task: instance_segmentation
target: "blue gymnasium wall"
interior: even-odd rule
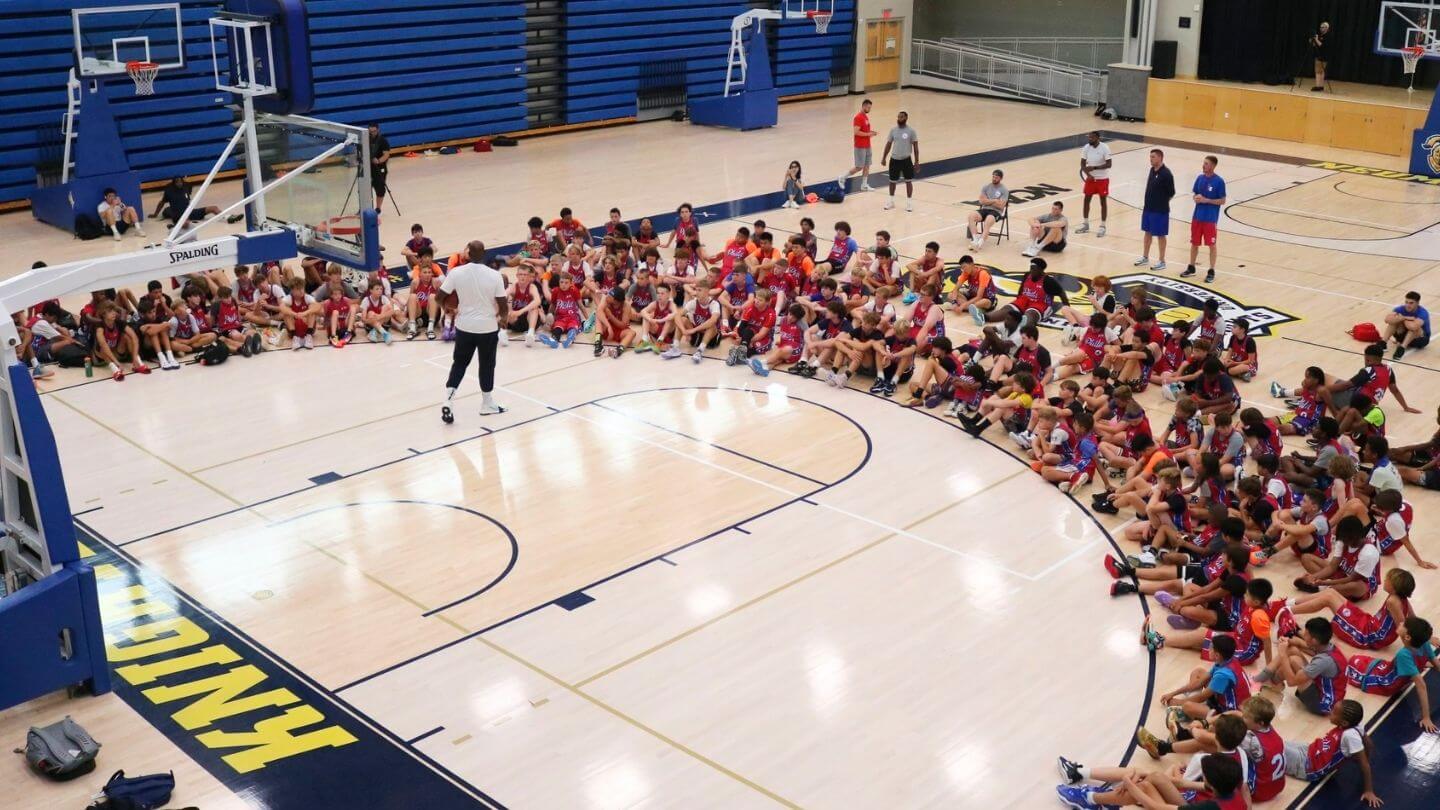
[[[647,62],[683,60],[686,89],[690,100],[722,94],[732,18],[753,7],[779,8],[778,2],[749,3],[732,0],[570,0],[565,4],[567,16],[566,67],[567,122],[578,123],[634,114],[635,92],[641,65]],[[825,35],[816,35],[812,21],[792,20],[765,23],[765,28],[778,31],[774,63],[775,85],[781,96],[829,90],[831,69],[840,58],[848,76],[854,27],[854,0],[835,0],[835,15]]]
[[[526,130],[525,6],[522,0],[308,0],[317,103],[313,116],[353,124],[379,121],[394,146]],[[694,99],[721,93],[731,18],[753,5],[777,7],[775,0],[753,4],[731,0],[569,0],[563,3],[565,112],[561,123],[578,123],[633,115],[640,66],[659,60],[683,60],[688,98]],[[72,0],[0,0],[0,91],[0,202],[24,199],[31,193],[37,161],[56,158],[54,141],[65,106],[65,80],[72,63],[71,6],[129,5],[128,0],[76,3]],[[207,172],[232,133],[232,113],[213,89],[207,21],[218,0],[180,0],[185,15],[187,69],[161,74],[153,97],[133,98],[127,80],[119,84],[114,106],[129,160],[145,181]],[[836,17],[823,37],[805,20],[778,22],[774,52],[776,85],[782,95],[828,91],[832,68],[848,73],[854,22],[854,0],[835,0]]]

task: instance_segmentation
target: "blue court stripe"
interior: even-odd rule
[[[444,730],[445,726],[439,726],[408,740],[407,744],[412,746]]]
[[[337,472],[332,471],[311,477],[308,480],[317,485],[321,485],[331,483],[337,481],[342,480],[343,476]]]
[[[726,447],[650,421],[618,409],[596,402],[595,406],[637,422],[662,430],[712,448],[809,482],[818,486],[825,486],[826,482],[802,474],[781,466]]]
[[[590,603],[595,601],[595,598],[581,591],[576,591],[561,597],[554,600],[553,604],[567,611],[573,611]]]

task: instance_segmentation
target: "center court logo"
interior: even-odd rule
[[[1110,276],[1119,306],[1128,303],[1131,289],[1141,285],[1147,290],[1150,306],[1156,311],[1158,320],[1165,324],[1185,320],[1193,322],[1201,316],[1204,304],[1208,299],[1218,299],[1221,316],[1228,322],[1240,317],[1248,319],[1251,336],[1269,336],[1275,327],[1300,320],[1293,315],[1266,307],[1253,307],[1221,293],[1174,278],[1147,272],[1140,272]],[[1090,290],[1089,279],[1051,271],[1050,276],[1058,280],[1076,310],[1088,313],[1091,309],[1085,296]],[[1019,290],[1024,272],[1009,273],[988,265],[979,265],[989,270],[1003,296],[1014,296]],[[945,292],[952,290],[959,272],[957,264],[947,265],[945,276]],[[1063,328],[1067,323],[1061,316],[1049,316],[1039,325],[1057,329]]]

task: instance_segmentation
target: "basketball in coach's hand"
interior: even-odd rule
[[[440,305],[444,310],[453,311],[458,307],[458,294],[454,291],[447,293],[440,290],[437,294]]]

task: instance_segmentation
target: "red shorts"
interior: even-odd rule
[[[602,323],[600,331],[604,341],[614,343],[618,343],[622,338],[624,332],[628,328],[624,323],[612,327],[612,326]]]
[[[1217,237],[1217,223],[1209,222],[1191,221],[1191,244],[1198,246],[1203,245],[1209,247],[1215,246]]]
[[[552,323],[552,328],[558,330],[562,333],[567,332],[572,329],[579,331],[582,323],[576,318],[572,316],[557,316]]]
[[[1109,189],[1109,178],[1095,179],[1091,178],[1084,181],[1083,188],[1083,194],[1086,196],[1098,195],[1102,197],[1108,197]]]
[[[802,347],[800,344],[780,343],[778,348],[789,350],[789,354],[779,362],[790,364],[798,362],[802,356]]]

